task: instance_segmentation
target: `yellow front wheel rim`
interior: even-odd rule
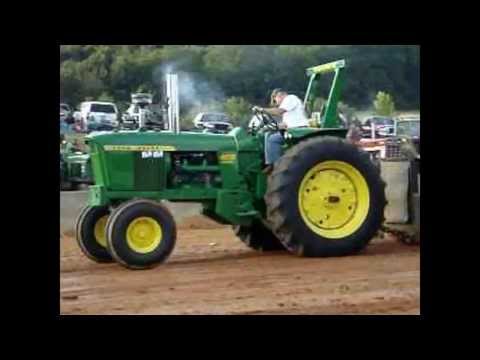
[[[154,218],[148,217],[139,217],[132,221],[127,228],[127,232],[126,236],[128,245],[134,252],[145,254],[154,251],[160,243],[162,239],[162,230],[160,225]]]
[[[107,246],[105,231],[106,224],[108,219],[108,215],[105,215],[100,218],[99,218],[95,224],[94,229],[94,233],[95,239],[101,246],[106,248]]]
[[[350,235],[359,229],[367,217],[370,205],[370,197],[368,185],[362,174],[350,164],[340,161],[327,161],[318,164],[309,170],[302,180],[299,191],[299,208],[302,219],[310,229],[320,236],[331,239],[339,239]]]

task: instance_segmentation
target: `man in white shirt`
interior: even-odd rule
[[[278,107],[268,108],[263,108],[255,107],[258,111],[262,111],[273,116],[281,116],[283,121],[278,124],[280,129],[284,129],[302,127],[308,127],[308,120],[305,114],[303,103],[298,97],[281,89],[274,90],[273,98]],[[266,134],[265,151],[265,161],[268,166],[264,169],[264,173],[269,174],[273,169],[273,164],[282,156],[282,146],[284,142],[283,136],[279,131],[271,134]]]

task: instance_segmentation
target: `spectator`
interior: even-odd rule
[[[358,120],[354,120],[350,125],[346,138],[348,141],[356,145],[360,144],[359,143],[362,138],[362,132],[360,127],[360,123]]]

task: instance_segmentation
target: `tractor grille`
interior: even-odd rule
[[[388,159],[401,159],[406,157],[401,153],[400,147],[401,149],[401,144],[398,140],[394,139],[387,139],[385,143],[385,157]]]
[[[149,158],[143,159],[140,152],[135,153],[135,177],[134,179],[135,189],[139,191],[156,191],[161,190],[165,187],[164,180],[164,158]]]

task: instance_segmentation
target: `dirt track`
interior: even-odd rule
[[[116,264],[96,264],[82,255],[73,237],[65,235],[61,240],[60,309],[62,314],[420,314],[420,251],[418,246],[406,246],[391,238],[375,239],[363,253],[355,256],[336,258],[301,258],[285,253],[259,253],[249,249],[235,237],[229,227],[222,227],[202,219],[194,218],[186,222],[179,228],[176,248],[166,263],[152,270],[136,271],[128,270]]]

